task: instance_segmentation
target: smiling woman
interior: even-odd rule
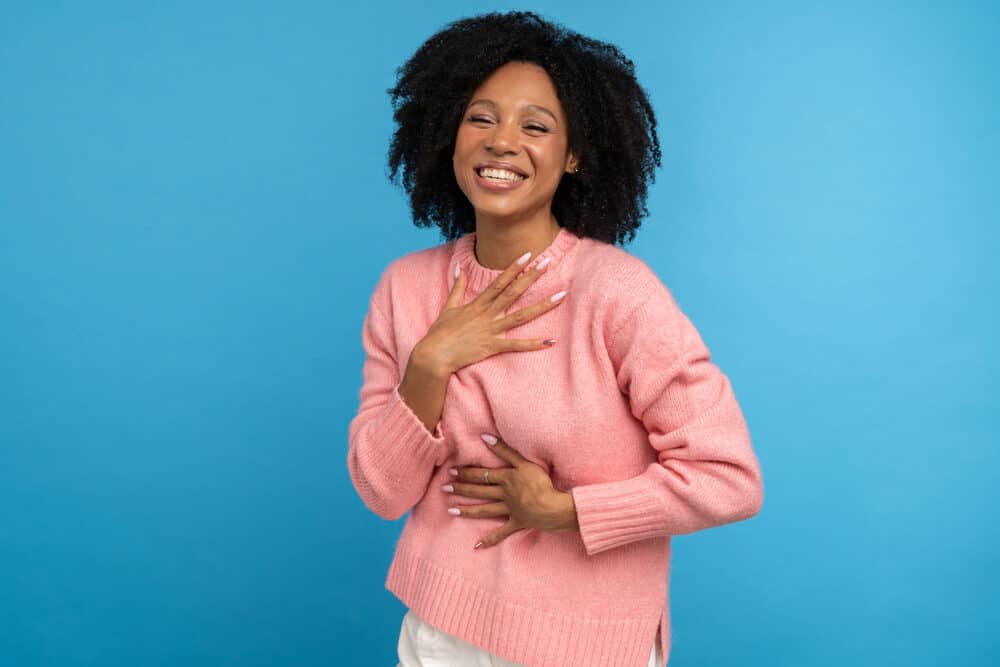
[[[474,93],[457,131],[453,156],[454,173],[459,187],[477,212],[477,223],[494,228],[504,224],[502,220],[516,217],[526,221],[537,217],[539,226],[544,227],[551,217],[549,207],[564,173],[575,173],[577,160],[568,147],[565,116],[554,85],[544,69],[534,63],[508,62],[492,73]],[[515,192],[518,196],[496,196]]]
[[[392,94],[398,126],[389,150],[390,179],[400,174],[417,226],[437,225],[448,242],[401,256],[384,269],[370,300],[362,331],[365,359],[359,409],[349,428],[348,469],[355,488],[368,508],[391,521],[407,514],[385,585],[407,606],[398,641],[399,666],[476,665],[543,667],[662,666],[670,649],[668,591],[671,537],[749,518],[761,510],[762,474],[729,379],[713,362],[700,334],[650,267],[617,245],[640,226],[647,186],[660,159],[654,114],[629,62],[617,47],[570,32],[527,11],[458,20],[427,40],[401,68]]]
[[[563,173],[573,153],[572,178],[557,179],[550,210],[559,224],[610,244],[632,239],[647,211],[645,205],[648,184],[653,182],[661,157],[654,111],[635,75],[634,66],[618,47],[566,29],[531,12],[491,13],[456,21],[428,39],[398,70],[397,84],[389,90],[398,127],[391,141],[388,158],[389,176],[408,192],[416,226],[439,226],[444,237],[450,240],[477,229],[475,204],[461,187],[463,175],[450,164],[456,157],[459,141],[467,148],[472,137],[495,138],[501,145],[481,149],[481,158],[525,167],[530,154],[511,161],[511,149],[537,150],[544,147]],[[518,91],[507,89],[515,71],[500,71],[509,63],[520,64],[515,73],[525,76]]]

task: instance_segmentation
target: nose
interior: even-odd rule
[[[493,132],[489,138],[486,147],[489,150],[500,154],[509,153],[517,153],[519,127],[513,123],[497,123]]]

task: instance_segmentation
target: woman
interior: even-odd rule
[[[762,479],[745,422],[728,379],[713,362],[701,337],[651,268],[614,244],[636,230],[645,211],[646,184],[661,161],[653,111],[628,59],[615,47],[566,30],[526,11],[457,20],[427,41],[401,69],[392,93],[398,125],[389,154],[392,179],[401,170],[417,225],[437,224],[448,242],[403,256],[386,267],[372,295],[362,334],[366,357],[359,409],[349,428],[348,468],[358,494],[374,513],[394,521],[409,511],[385,584],[407,606],[398,643],[400,665],[661,666],[669,654],[668,580],[671,536],[749,518],[762,507]]]

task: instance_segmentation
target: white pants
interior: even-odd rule
[[[428,624],[409,609],[403,618],[398,644],[398,667],[522,667],[524,666],[496,656],[478,647]],[[649,659],[648,667],[663,667],[658,633]]]

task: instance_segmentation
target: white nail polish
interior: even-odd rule
[[[460,264],[456,262],[454,274],[454,278],[457,280],[459,276],[460,272]]]
[[[551,297],[550,300],[551,302],[555,303],[559,301],[565,296],[567,292],[565,291],[560,291]]]
[[[522,266],[528,261],[532,254],[531,251],[528,251],[517,260],[517,264]]]
[[[551,260],[551,256],[543,260],[537,264],[535,268],[539,271],[543,269],[548,265]]]

